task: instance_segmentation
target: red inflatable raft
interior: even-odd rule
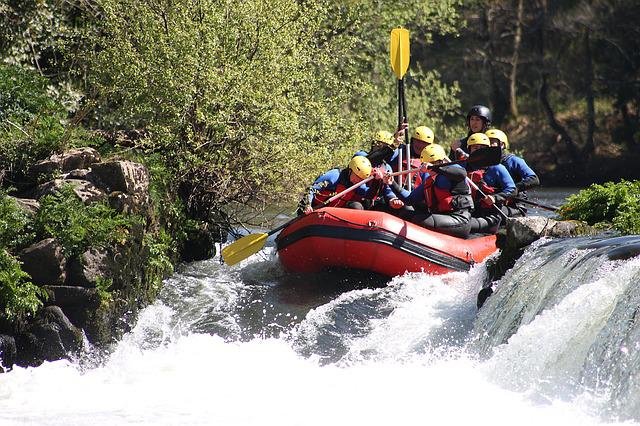
[[[389,214],[381,212],[328,207],[316,211],[294,222],[281,231],[276,240],[279,258],[285,269],[292,272],[316,272],[329,268],[349,268],[373,271],[390,277],[410,272],[424,272],[434,274],[442,274],[454,271],[468,271],[473,264],[482,261],[497,250],[495,235],[483,236],[467,239],[457,238],[426,229]]]

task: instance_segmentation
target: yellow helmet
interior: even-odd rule
[[[420,158],[421,162],[426,163],[433,163],[433,162],[446,159],[447,155],[443,147],[437,144],[430,144],[425,147],[421,153]]]
[[[493,138],[498,139],[503,145],[504,143],[504,148],[508,149],[509,147],[509,143],[507,135],[502,131],[498,129],[490,129],[485,132],[485,133],[490,139]]]
[[[486,134],[482,133],[473,133],[467,140],[467,146],[479,145],[490,146],[490,142],[489,138]]]
[[[373,137],[374,142],[378,142],[383,143],[387,145],[394,145],[394,138],[393,134],[387,131],[383,130],[380,130],[375,133],[374,138]]]
[[[350,170],[362,179],[365,179],[371,175],[372,170],[372,166],[369,160],[364,156],[354,156],[350,161],[348,166]]]
[[[420,126],[416,128],[414,133],[413,138],[421,141],[425,143],[430,144],[434,143],[434,134],[433,130],[428,127],[424,126]]]

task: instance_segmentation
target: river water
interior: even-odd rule
[[[285,273],[279,265],[272,246],[233,267],[221,265],[218,258],[184,265],[166,283],[159,300],[142,311],[132,331],[105,354],[90,349],[77,360],[50,362],[36,368],[16,368],[0,377],[0,425],[329,425],[452,424],[525,425],[565,424],[569,425],[640,424],[640,327],[637,323],[640,291],[635,285],[640,278],[640,237],[620,239],[600,237],[565,240],[541,240],[532,246],[496,286],[496,292],[478,312],[475,298],[486,277],[485,265],[477,265],[469,272],[435,277],[418,273],[387,279],[366,274],[330,273],[300,276]],[[559,206],[570,191],[558,190],[530,194],[533,200]]]

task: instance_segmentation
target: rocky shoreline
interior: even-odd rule
[[[42,198],[57,192],[66,185],[70,185],[74,193],[86,205],[104,201],[117,213],[134,214],[144,219],[129,230],[126,240],[103,248],[91,248],[75,256],[65,255],[61,242],[49,237],[36,242],[17,253],[23,269],[31,278],[31,282],[46,291],[48,298],[35,316],[12,322],[0,321],[0,354],[4,368],[10,368],[15,364],[22,366],[36,366],[43,362],[65,358],[81,349],[86,341],[100,347],[111,344],[120,338],[139,310],[154,300],[160,288],[159,282],[168,271],[159,269],[152,260],[153,248],[147,241],[148,237],[158,232],[158,225],[153,213],[149,192],[150,178],[149,171],[141,164],[130,161],[102,161],[98,152],[92,148],[80,148],[56,155],[34,165],[30,170],[35,182],[45,181],[39,185],[20,189],[17,197],[12,197],[26,214],[34,216],[39,211]],[[203,241],[193,241],[186,257],[190,260],[205,259],[215,254],[212,236],[203,235]],[[199,252],[194,252],[192,247],[203,247]]]

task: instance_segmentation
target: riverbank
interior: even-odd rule
[[[172,273],[174,265],[179,261],[209,258],[215,254],[213,233],[196,232],[170,236],[168,229],[181,230],[180,226],[166,227],[166,218],[160,216],[157,205],[152,201],[150,172],[144,165],[128,160],[103,160],[96,149],[83,147],[52,155],[29,168],[29,181],[21,182],[11,195],[0,193],[4,224],[0,284],[3,313],[0,317],[0,350],[3,367],[35,365],[69,356],[80,351],[86,341],[98,347],[105,347],[118,341],[134,322],[140,309],[153,302],[162,286],[162,280]]]

